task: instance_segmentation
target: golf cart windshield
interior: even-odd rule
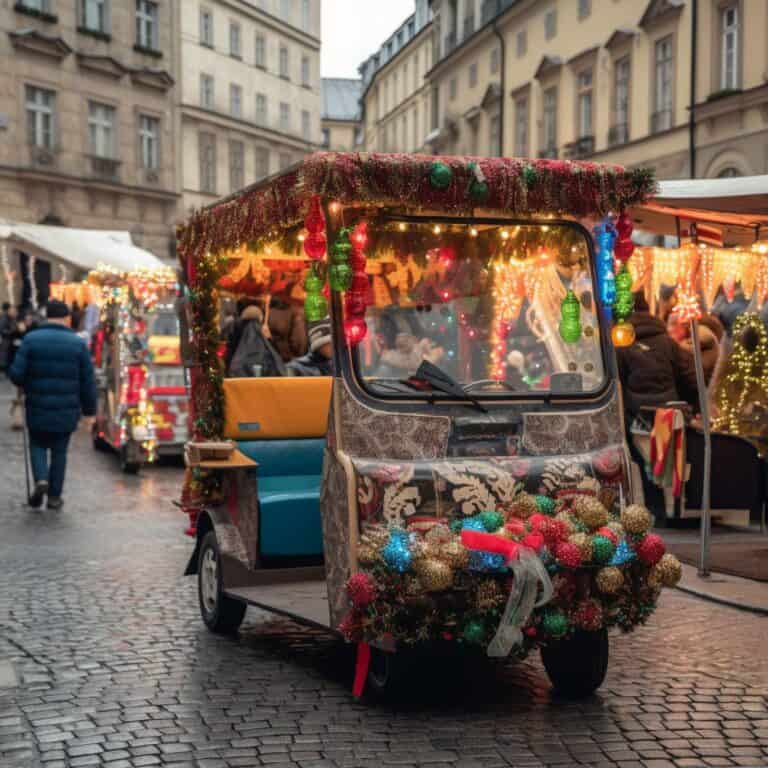
[[[363,386],[376,397],[418,396],[432,398],[447,391],[423,373],[432,366],[419,366],[426,360],[472,397],[531,397],[590,394],[601,389],[606,378],[593,287],[589,245],[585,231],[576,225],[559,222],[521,223],[387,220],[369,228],[368,270],[371,283],[365,320],[370,331],[365,342],[356,348],[356,370]]]

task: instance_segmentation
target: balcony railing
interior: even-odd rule
[[[651,133],[655,134],[672,128],[672,109],[666,109],[660,111],[654,112],[651,117]]]
[[[538,153],[538,157],[541,159],[558,159],[558,151],[557,147],[547,147],[542,149]]]
[[[120,161],[116,159],[95,156],[91,156],[91,171],[93,176],[106,180],[115,181],[119,179],[119,175]]]
[[[627,123],[618,123],[610,127],[608,135],[608,142],[609,146],[613,147],[625,144],[629,141],[629,132]]]
[[[566,159],[574,159],[587,157],[593,154],[595,142],[593,136],[584,136],[564,146],[564,155]]]

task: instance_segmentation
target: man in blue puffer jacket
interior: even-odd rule
[[[9,372],[10,379],[24,390],[26,398],[26,417],[30,440],[30,453],[35,486],[29,501],[29,505],[38,509],[47,493],[47,507],[52,510],[61,508],[68,445],[72,433],[76,430],[81,414],[92,417],[96,410],[96,391],[93,367],[86,344],[70,327],[70,310],[64,302],[52,300],[47,303],[47,322],[25,336]]]

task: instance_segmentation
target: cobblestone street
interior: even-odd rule
[[[397,710],[355,703],[350,694],[353,659],[348,649],[331,637],[251,610],[239,638],[227,639],[211,635],[199,620],[195,580],[181,576],[193,543],[181,533],[185,519],[170,502],[177,495],[182,469],[172,465],[153,467],[137,477],[121,476],[115,456],[93,452],[87,434],[79,433],[71,451],[64,510],[36,512],[26,509],[21,435],[8,430],[9,387],[0,388],[0,524],[0,767],[5,768],[107,765],[116,768],[167,765],[218,768],[241,766],[453,766],[460,768],[507,766],[641,766],[645,768],[768,765],[768,665],[765,642],[768,619],[703,601],[676,591],[667,592],[649,624],[630,637],[614,635],[609,676],[599,695],[578,703],[554,700],[538,658],[467,681],[449,668],[414,683],[414,698]]]

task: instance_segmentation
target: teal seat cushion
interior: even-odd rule
[[[258,464],[256,471],[259,500],[259,549],[261,557],[302,557],[323,555],[323,545],[319,498],[325,439],[290,440],[238,441],[239,450]]]

